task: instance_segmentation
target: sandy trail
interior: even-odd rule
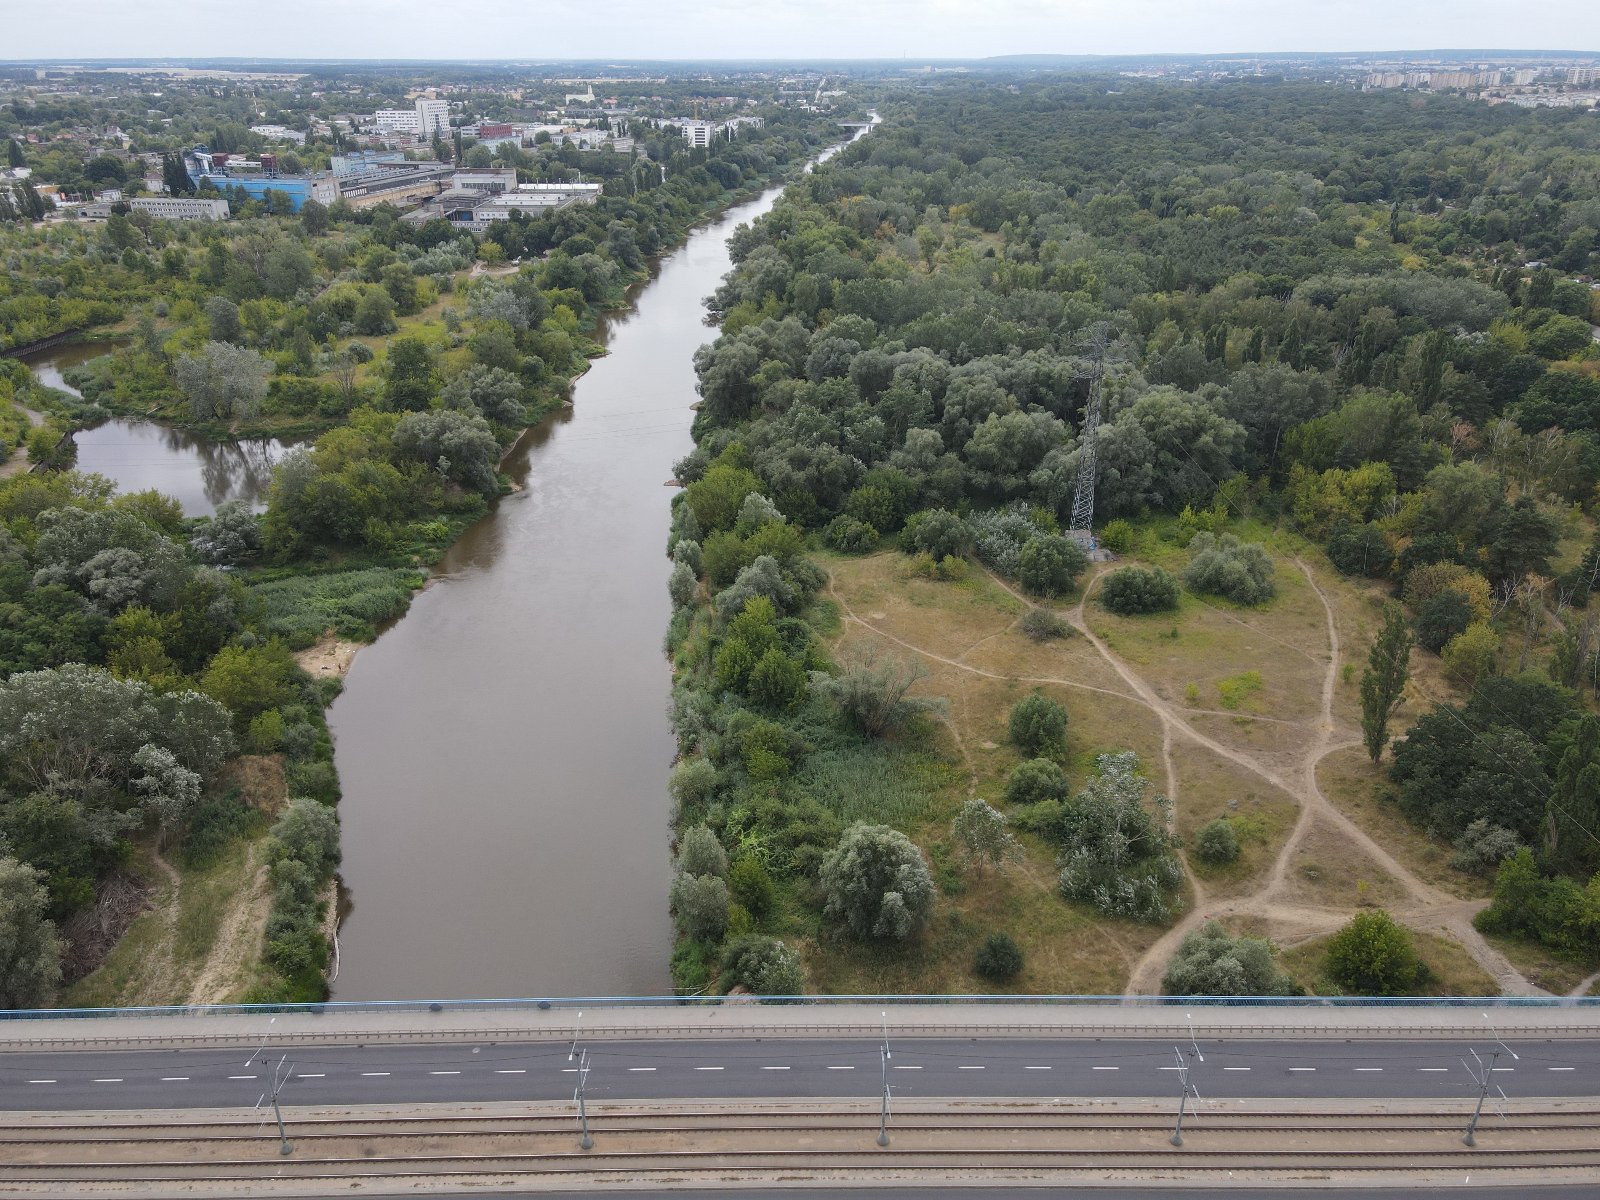
[[[1149,710],[1162,725],[1162,765],[1175,814],[1180,798],[1172,744],[1179,737],[1206,749],[1289,795],[1299,807],[1296,822],[1261,886],[1252,894],[1209,905],[1203,885],[1185,868],[1195,897],[1191,909],[1150,947],[1132,969],[1126,990],[1129,995],[1158,994],[1165,966],[1185,936],[1207,920],[1224,916],[1255,917],[1304,939],[1332,932],[1349,920],[1349,910],[1298,905],[1286,897],[1291,861],[1317,824],[1333,828],[1371,858],[1404,891],[1404,901],[1393,906],[1395,919],[1414,927],[1434,927],[1450,933],[1509,995],[1545,995],[1479,934],[1471,919],[1487,902],[1454,898],[1422,880],[1327,799],[1317,782],[1317,765],[1330,754],[1362,743],[1353,730],[1341,727],[1333,709],[1341,662],[1341,642],[1333,608],[1306,562],[1294,560],[1323,608],[1327,646],[1325,657],[1282,643],[1323,667],[1319,710],[1312,722],[1262,718],[1305,727],[1309,737],[1297,769],[1285,775],[1261,762],[1253,754],[1224,745],[1190,725],[1184,714],[1206,715],[1206,710],[1185,709],[1170,703],[1090,629],[1084,611],[1095,584],[1105,573],[1104,567],[1090,577],[1067,619],[1127,686],[1126,691],[1061,678],[1006,675],[939,654],[882,630],[856,613],[829,581],[828,592],[839,604],[845,619],[927,660],[992,679],[1062,686],[1132,701]],[[1038,605],[990,572],[995,584],[1030,608]],[[1224,615],[1271,640],[1282,642],[1231,613]]]

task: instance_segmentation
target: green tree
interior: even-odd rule
[[[819,886],[824,899],[824,915],[843,925],[857,938],[904,941],[923,928],[931,914],[935,890],[923,853],[903,834],[886,826],[857,823],[847,829],[834,849],[823,860],[819,874]]]
[[[1411,995],[1425,981],[1427,972],[1415,949],[1410,932],[1400,925],[1385,911],[1378,909],[1357,914],[1330,940],[1325,970],[1329,979],[1353,995]]]
[[[0,857],[0,1008],[19,1009],[42,1007],[49,1003],[60,980],[62,945],[53,923],[46,917],[48,896],[38,871],[12,857]]]
[[[1373,762],[1378,762],[1388,742],[1388,726],[1391,715],[1401,699],[1409,676],[1409,660],[1412,643],[1411,630],[1398,606],[1389,605],[1386,612],[1384,623],[1369,653],[1369,660],[1361,682],[1362,724],[1364,743]]]
[[[1218,818],[1209,822],[1198,831],[1195,840],[1195,854],[1201,861],[1214,865],[1226,865],[1236,861],[1240,853],[1239,841],[1232,824],[1225,818]]]
[[[1121,615],[1135,615],[1174,610],[1178,605],[1179,590],[1177,580],[1163,569],[1132,566],[1118,569],[1106,577],[1101,593],[1102,602],[1110,610]]]
[[[1067,709],[1057,701],[1039,692],[1034,692],[1013,706],[1008,723],[1008,731],[1011,740],[1027,758],[1055,757],[1065,753],[1068,718]]]
[[[728,924],[730,901],[728,885],[717,876],[695,876],[680,872],[675,876],[670,891],[670,903],[679,930],[687,937],[695,941],[714,942],[721,937]]]
[[[713,876],[726,879],[729,872],[727,854],[715,833],[705,825],[696,825],[685,831],[680,841],[678,852],[678,868],[681,873],[699,876]]]
[[[437,383],[433,355],[427,344],[418,338],[406,336],[395,339],[389,344],[386,371],[386,397],[392,409],[404,412],[423,412],[431,406]]]
[[[1578,722],[1570,743],[1561,755],[1546,807],[1543,825],[1545,862],[1551,869],[1583,878],[1600,867],[1600,717],[1586,712]]]
[[[780,939],[758,935],[747,935],[730,941],[722,956],[722,983],[727,991],[736,985],[753,994],[761,996],[798,996],[805,992],[804,974],[798,953]]]
[[[1023,856],[1021,845],[1009,831],[1006,817],[981,798],[973,797],[964,803],[952,823],[952,835],[959,851],[966,862],[977,866],[980,871],[990,867],[1002,870],[1006,863],[1020,861]]]

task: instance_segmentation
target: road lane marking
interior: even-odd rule
[[[96,1083],[119,1083],[125,1081],[121,1078],[99,1078],[92,1081]]]
[[[1314,1072],[1318,1068],[1312,1067],[1299,1066],[1287,1068],[1291,1072]]]
[[[458,1070],[430,1070],[429,1075],[460,1075],[462,1071]]]
[[[521,1074],[526,1073],[526,1069],[496,1069],[494,1073],[509,1074]]]
[[[1187,1068],[1176,1066],[1162,1066],[1157,1068],[1158,1070],[1167,1071],[1180,1071]]]
[[[1379,1067],[1362,1067],[1353,1069],[1357,1072],[1379,1072],[1383,1071],[1383,1068]]]
[[[1025,1065],[1023,1069],[1027,1070],[1046,1071],[1053,1069],[1050,1066],[1046,1065],[1041,1066],[1029,1065]]]
[[[166,1082],[169,1081],[189,1081],[191,1077],[184,1076],[182,1077],[161,1077],[160,1081]]]
[[[1222,1068],[1225,1071],[1249,1071],[1253,1068],[1246,1066],[1226,1066]]]
[[[697,1066],[692,1069],[699,1071],[721,1071],[725,1069],[723,1066]]]
[[[631,1067],[627,1069],[631,1072],[653,1072],[658,1068],[652,1067]]]
[[[788,1066],[762,1066],[761,1069],[772,1071],[786,1071],[792,1069]]]
[[[897,1065],[892,1069],[901,1070],[919,1070],[924,1069],[920,1066],[916,1065]],[[829,1068],[832,1069],[854,1069],[852,1068]]]
[[[26,1082],[32,1084],[53,1084],[59,1082],[55,1079],[31,1079]]]
[[[1553,1066],[1546,1068],[1551,1071],[1572,1071],[1577,1068],[1570,1066]]]
[[[326,1073],[301,1073],[296,1077],[305,1079],[314,1078],[326,1078]]]
[[[1093,1066],[1092,1069],[1099,1071],[1115,1071],[1121,1069],[1116,1066]]]
[[[986,1068],[981,1065],[958,1065],[958,1069],[963,1070],[982,1070]]]
[[[856,1069],[852,1066],[830,1065],[826,1069],[840,1071],[847,1071]],[[921,1069],[915,1068],[899,1067],[895,1069]]]
[[[389,1076],[392,1072],[384,1071],[371,1071],[367,1072],[362,1072],[361,1075],[365,1077],[384,1077]]]
[[[253,1080],[257,1079],[257,1076],[253,1075],[231,1075],[227,1077],[230,1080]]]
[[[1504,1068],[1494,1067],[1490,1070],[1498,1072],[1510,1072],[1515,1070],[1515,1068],[1507,1067]]]
[[[1442,1067],[1430,1067],[1428,1068],[1419,1068],[1418,1070],[1422,1072],[1447,1072],[1450,1068]]]

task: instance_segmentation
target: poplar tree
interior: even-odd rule
[[[1545,865],[1551,869],[1583,878],[1600,866],[1600,760],[1600,718],[1587,713],[1579,723],[1572,743],[1561,756],[1550,795],[1547,800],[1544,826]]]
[[[1369,655],[1369,663],[1361,681],[1362,725],[1365,745],[1374,763],[1378,762],[1388,741],[1388,725],[1391,714],[1399,702],[1409,675],[1409,659],[1412,643],[1412,633],[1400,609],[1390,605],[1383,625]]]

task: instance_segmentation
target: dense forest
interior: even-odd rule
[[[1373,658],[1375,760],[1413,638],[1442,661],[1460,702],[1441,703],[1395,743],[1392,794],[1401,813],[1497,881],[1481,924],[1593,960],[1600,948],[1600,729],[1590,710],[1600,656],[1590,596],[1600,578],[1600,542],[1577,564],[1558,570],[1561,541],[1587,536],[1600,470],[1600,291],[1600,126],[1591,115],[1273,82],[1176,87],[1088,82],[930,88],[882,104],[883,125],[790,191],[771,214],[734,237],[736,267],[713,300],[723,332],[701,355],[697,450],[678,465],[668,646],[675,661],[678,984],[794,991],[804,980],[798,948],[846,938],[891,958],[917,939],[952,874],[910,839],[893,800],[938,767],[937,736],[909,661],[829,661],[824,644],[839,619],[815,552],[860,554],[898,545],[922,577],[953,580],[986,569],[1035,596],[1071,595],[1089,563],[1065,527],[1081,460],[1080,428],[1092,380],[1103,376],[1096,515],[1105,546],[1124,550],[1148,530],[1188,548],[1186,571],[1124,567],[1108,576],[1102,602],[1114,613],[1172,610],[1182,588],[1249,608],[1273,596],[1272,565],[1248,529],[1281,529],[1323,549],[1341,573],[1381,582],[1404,607],[1387,685]],[[1075,791],[1051,751],[1067,716],[1042,704],[1012,715],[1011,737],[1024,750],[1000,809],[975,798],[950,835],[968,861],[1002,863],[1021,828],[1055,847],[1063,900],[1108,915],[1163,923],[1180,905],[1181,874],[1157,797],[1132,756],[1107,755]],[[1037,613],[1037,637],[1059,636]]]
[[[780,175],[838,136],[835,118],[774,112],[771,120],[707,151],[673,153],[668,177],[538,218],[506,220],[480,240],[439,222],[409,227],[388,207],[358,212],[309,204],[295,217],[246,212],[230,223],[188,225],[115,214],[102,226],[0,226],[0,347],[83,326],[115,326],[116,340],[72,375],[84,400],[38,386],[21,363],[0,358],[0,459],[24,437],[36,471],[0,480],[0,889],[6,934],[19,947],[0,979],[0,1008],[38,1005],[94,967],[136,912],[128,881],[167,853],[181,869],[204,870],[231,841],[266,836],[272,908],[251,1000],[321,999],[338,843],[336,774],[322,713],[338,681],[309,679],[291,655],[329,633],[362,641],[405,608],[426,567],[506,484],[497,464],[521,430],[559,405],[597,347],[590,338],[598,313],[616,305],[696,220]],[[104,479],[72,472],[69,430],[112,412],[151,416],[229,436],[247,432],[313,435],[277,466],[264,515],[236,502],[195,521],[159,494],[116,495]],[[261,771],[280,779],[287,802],[270,814],[248,804],[239,781]],[[48,416],[31,433],[16,402]]]

